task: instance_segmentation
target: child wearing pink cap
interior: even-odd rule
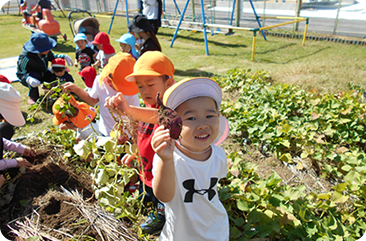
[[[100,67],[102,70],[107,63],[108,65],[108,62],[109,58],[110,58],[116,54],[115,50],[111,44],[110,45],[110,40],[108,34],[103,32],[99,32],[95,37],[94,41],[91,44],[96,45],[99,50],[98,55],[97,53],[96,59],[97,61],[91,66],[94,67]]]

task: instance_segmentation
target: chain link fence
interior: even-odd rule
[[[292,17],[296,16],[309,18],[308,33],[312,32],[353,37],[366,38],[366,0],[302,0],[297,1],[293,0],[252,0],[252,3],[248,0],[163,0],[163,18],[163,25],[168,26],[170,24],[164,24],[172,20],[179,20],[186,5],[187,7],[184,16],[184,20],[190,23],[192,29],[192,23],[202,23],[204,15],[205,23],[229,25],[250,28],[258,28],[260,24],[262,27],[277,24],[285,20],[275,19],[263,19],[259,17],[269,16]],[[80,9],[89,11],[93,13],[114,13],[114,9],[118,15],[125,16],[126,10],[126,1],[108,0],[51,0],[56,7],[59,5],[62,9],[70,11]],[[4,4],[2,8],[1,14],[10,14],[19,13],[19,0],[12,0]],[[139,7],[139,0],[127,0],[129,15],[131,17],[136,14]],[[290,31],[294,30],[303,31],[306,24],[300,23],[296,26],[292,25],[285,25],[277,28]],[[176,27],[170,25],[171,29]]]

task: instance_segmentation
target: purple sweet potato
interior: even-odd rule
[[[164,125],[165,129],[169,129],[170,131],[170,137],[174,139],[178,139],[182,130],[182,121],[181,117],[177,114],[177,112],[168,107],[164,106],[164,105],[160,99],[160,93],[157,93],[157,103],[159,107],[158,113],[158,125]]]

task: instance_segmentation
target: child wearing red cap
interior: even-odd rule
[[[67,104],[62,97],[58,98],[53,105],[52,109],[54,116],[52,122],[56,125],[60,125],[60,129],[71,129],[77,131],[76,142],[77,144],[81,140],[85,140],[94,132],[93,129],[97,131],[98,127],[97,123],[95,119],[97,112],[94,108],[85,103],[76,101],[74,97],[70,95],[70,99]],[[76,113],[73,114],[63,110],[65,105],[68,104],[73,107]],[[93,128],[90,127],[90,123],[91,124]]]
[[[2,75],[0,75],[0,82],[9,83],[10,84],[11,83],[6,76]]]
[[[110,45],[110,40],[108,34],[103,32],[99,32],[95,37],[94,42],[93,40],[92,44],[96,45],[99,50],[98,55],[97,53],[96,59],[97,61],[91,66],[96,67],[100,67],[102,70],[106,64],[107,65],[110,58],[116,54],[115,50],[111,44]]]
[[[83,79],[84,82],[86,86],[86,90],[88,91],[91,90],[92,87],[95,79],[97,75],[96,69],[90,66],[86,66],[88,67],[83,68],[83,70],[78,73]]]
[[[74,83],[74,81],[73,77],[69,74],[69,70],[66,66],[65,60],[61,58],[57,58],[53,60],[52,61],[52,69],[49,71],[55,75],[55,79],[53,80],[59,79],[61,83],[71,82]]]

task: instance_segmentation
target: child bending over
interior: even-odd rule
[[[86,139],[96,131],[98,130],[98,126],[96,122],[95,117],[97,113],[94,108],[85,103],[76,101],[74,97],[70,94],[70,99],[67,104],[62,97],[58,98],[53,105],[52,109],[54,116],[52,122],[56,125],[60,125],[60,129],[64,130],[65,129],[69,129],[76,130],[77,134],[75,142],[77,143],[81,140],[85,140]],[[64,107],[68,105],[74,108],[75,113],[67,113]],[[66,109],[71,110],[70,107]]]

